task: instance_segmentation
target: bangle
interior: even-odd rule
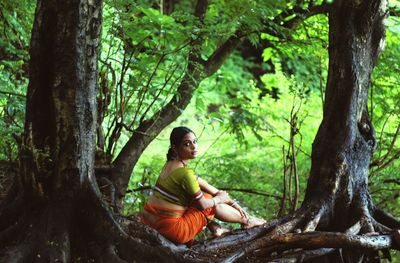
[[[213,197],[212,199],[211,197],[211,199],[213,202],[213,206],[211,207],[215,207],[216,206],[216,202]]]

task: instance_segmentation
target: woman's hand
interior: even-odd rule
[[[233,200],[229,197],[229,194],[225,191],[218,191],[215,196],[217,199],[218,197],[219,203],[233,204]]]
[[[234,202],[230,205],[234,208],[239,211],[240,214],[243,218],[248,219],[249,217],[249,216],[237,202]]]

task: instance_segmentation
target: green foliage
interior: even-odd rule
[[[23,118],[24,120],[25,100],[24,96],[28,82],[28,62],[29,58],[28,51],[30,36],[30,31],[32,26],[35,1],[2,1],[0,4],[0,135],[2,139],[0,141],[0,159],[4,160],[15,160],[17,156],[17,150],[16,143],[12,135],[13,133],[18,134],[22,133]]]
[[[397,178],[400,165],[398,161],[400,144],[397,133],[400,125],[400,110],[399,106],[400,96],[400,78],[399,74],[392,74],[400,71],[400,63],[397,58],[400,51],[398,44],[400,40],[400,20],[396,17],[391,17],[387,21],[388,29],[386,33],[386,45],[385,50],[381,56],[375,69],[372,78],[372,85],[370,94],[369,107],[376,133],[377,141],[377,148],[375,153],[373,162],[379,165],[373,166],[370,172],[370,186],[372,194],[379,204],[397,216],[400,212],[399,205],[400,199],[398,194],[400,187],[400,183]],[[393,200],[393,202],[387,202],[387,200]]]

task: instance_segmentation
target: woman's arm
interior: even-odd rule
[[[201,210],[207,209],[208,208],[213,207],[219,204],[223,203],[227,204],[231,204],[234,202],[233,201],[229,196],[227,192],[223,191],[218,191],[216,195],[212,198],[205,198],[204,196],[202,197],[198,200],[194,202],[194,206]]]
[[[215,197],[220,191],[215,187],[206,182],[205,180],[199,177],[197,178],[200,187],[203,192],[206,192],[210,194]],[[236,202],[234,202],[231,200],[229,204],[234,208],[239,211],[242,217],[247,218],[248,218],[248,215],[240,205]],[[206,204],[211,202],[207,202],[207,200],[213,201],[212,200],[204,198],[206,200],[201,201],[202,204],[199,204],[199,207],[206,207],[202,209],[205,209],[212,206],[213,204],[214,203],[208,204]]]
[[[211,194],[213,196],[214,196],[220,191],[215,187],[213,186],[208,183],[203,179],[199,177],[197,179],[200,187],[202,191]]]

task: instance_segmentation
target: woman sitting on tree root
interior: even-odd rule
[[[227,192],[219,190],[194,174],[192,169],[187,168],[188,161],[195,158],[197,154],[197,142],[195,134],[189,128],[183,127],[175,127],[170,136],[170,141],[171,145],[167,155],[167,161],[163,168],[154,188],[154,192],[145,205],[141,214],[142,222],[152,227],[165,237],[174,242],[183,244],[192,242],[195,236],[201,232],[204,226],[208,227],[215,238],[229,232],[229,229],[223,228],[217,223],[211,220],[215,217],[220,220],[233,223],[240,223],[244,229],[264,224],[266,221],[262,219],[250,216],[235,202],[230,198]]]

